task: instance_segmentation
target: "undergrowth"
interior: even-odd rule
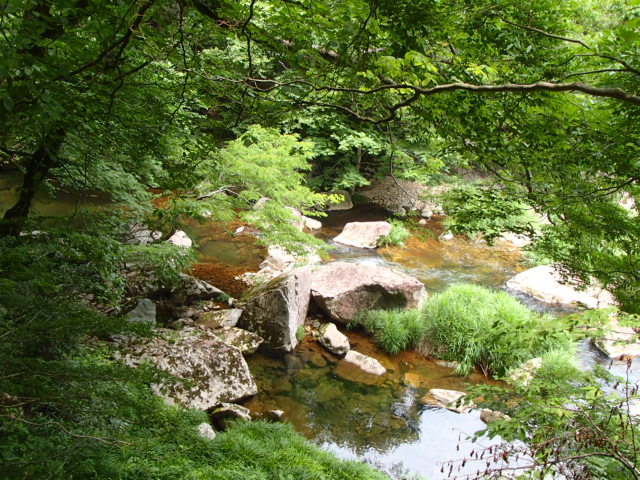
[[[422,338],[425,331],[425,326],[418,310],[373,310],[365,314],[360,321],[366,331],[372,334],[374,342],[381,348],[390,353],[395,355],[402,351],[415,347]]]
[[[392,228],[391,232],[387,235],[382,237],[379,241],[379,246],[403,246],[405,241],[410,237],[411,233],[401,220],[397,219],[388,219],[389,223],[391,224]]]

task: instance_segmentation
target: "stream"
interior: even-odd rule
[[[464,378],[454,375],[452,369],[410,351],[392,356],[378,349],[366,335],[358,331],[344,331],[354,349],[378,359],[389,372],[374,383],[363,383],[351,372],[340,371],[335,359],[308,336],[293,353],[280,360],[256,353],[246,358],[261,392],[245,404],[254,412],[285,411],[284,420],[291,423],[305,437],[342,458],[364,460],[397,479],[424,477],[431,480],[451,478],[448,461],[469,457],[471,450],[479,446],[468,439],[485,426],[476,411],[460,414],[425,404],[420,400],[431,387],[463,391],[468,384],[487,383],[486,379],[477,374]],[[332,246],[331,258],[342,261],[389,266],[418,278],[430,293],[441,291],[453,283],[468,282],[501,289],[506,280],[525,269],[518,250],[505,245],[490,247],[482,243],[456,239],[444,242],[437,239],[443,228],[438,221],[430,222],[423,235],[409,239],[405,247],[370,250],[341,246],[331,241],[349,221],[373,221],[387,219],[388,213],[376,207],[361,205],[349,211],[331,212],[316,235]],[[238,297],[243,287],[234,277],[248,271],[255,271],[265,256],[265,250],[254,245],[251,236],[232,236],[219,225],[190,222],[184,228],[198,244],[200,256],[191,273]],[[96,205],[103,202],[98,198],[82,198],[69,194],[57,194],[53,201],[39,195],[35,207],[36,212],[45,215],[70,215],[79,202]],[[15,197],[15,180],[4,178],[0,184],[0,213]],[[604,361],[596,352],[586,347],[580,353],[584,365]],[[563,312],[529,298],[520,299],[538,311]],[[471,464],[454,474],[474,473],[477,467]],[[481,446],[491,445],[488,439],[479,439]]]

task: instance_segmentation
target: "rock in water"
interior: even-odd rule
[[[467,413],[472,407],[472,405],[464,402],[465,401],[459,402],[465,395],[465,393],[460,391],[441,389],[430,389],[428,393],[421,400],[422,403],[433,405],[459,413]]]
[[[385,221],[379,221],[375,222],[353,222],[347,223],[340,234],[333,241],[346,245],[362,248],[376,248],[380,239],[385,236],[391,233],[392,227],[390,223]]]
[[[298,343],[296,336],[299,328],[304,324],[310,300],[311,274],[311,267],[305,266],[294,270],[288,274],[276,278],[249,291],[242,300],[242,307],[244,311],[238,323],[240,327],[256,333],[264,339],[264,344],[268,349],[282,353],[291,352]]]
[[[338,356],[343,356],[349,351],[350,347],[348,338],[338,330],[334,323],[329,323],[322,326],[321,329],[322,334],[319,338],[319,342],[328,350],[332,353]]]
[[[414,308],[418,307],[426,296],[426,292],[422,283],[415,278],[392,270],[386,267],[364,265],[342,262],[333,262],[320,266],[312,275],[311,291],[314,301],[335,321],[346,323],[355,318],[362,311],[373,309]]]
[[[538,266],[520,273],[506,282],[507,288],[527,294],[546,303],[562,305],[582,304],[588,308],[602,308],[611,306],[615,304],[615,300],[609,292],[600,288],[591,287],[584,291],[579,291],[569,285],[562,283],[562,278],[559,272],[551,266]]]
[[[225,402],[235,402],[257,394],[257,387],[241,352],[237,349],[226,344],[211,332],[192,328],[186,328],[179,331],[160,329],[156,330],[160,335],[154,338],[130,339],[122,345],[122,358],[128,366],[136,367],[144,362],[148,362],[160,369],[169,373],[179,380],[175,383],[164,383],[153,386],[154,391],[168,400],[174,401],[186,407],[204,410],[215,407]]]
[[[380,383],[386,371],[385,367],[377,360],[354,350],[349,350],[343,359],[338,362],[334,371],[334,374],[344,379],[354,382],[368,384],[370,385]]]

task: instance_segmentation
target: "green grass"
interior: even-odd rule
[[[366,313],[360,321],[366,331],[373,334],[374,342],[380,347],[386,351],[394,355],[404,350],[414,348],[424,335],[425,330],[425,326],[418,310],[374,310]]]
[[[560,322],[547,315],[537,314],[506,293],[491,290],[480,286],[465,284],[457,284],[429,298],[422,309],[426,330],[424,338],[431,344],[440,357],[446,360],[458,362],[457,373],[467,375],[475,368],[479,368],[487,375],[504,376],[510,368],[516,367],[525,361],[555,349],[570,349],[572,344],[571,337]]]
[[[388,220],[392,227],[391,233],[379,239],[379,246],[403,246],[405,241],[409,238],[411,234],[408,228],[404,224],[401,220],[395,219],[390,219]]]

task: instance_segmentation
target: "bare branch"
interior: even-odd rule
[[[558,35],[530,26],[517,23],[506,19],[497,13],[496,16],[503,22],[513,26],[538,33],[548,37],[572,43],[578,44],[589,50],[593,49],[587,44],[579,39],[575,39]]]

